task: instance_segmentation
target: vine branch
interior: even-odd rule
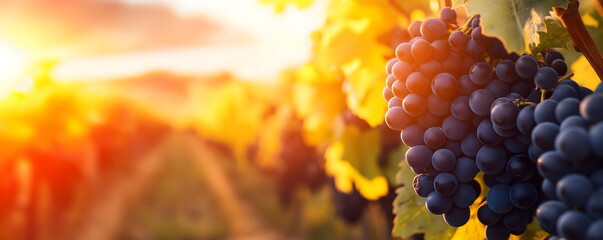
[[[597,74],[600,80],[603,80],[603,57],[598,48],[589,34],[582,20],[578,10],[579,4],[579,0],[569,0],[567,9],[553,7],[553,9],[556,14],[561,20],[564,26],[567,30],[577,51],[582,52]]]

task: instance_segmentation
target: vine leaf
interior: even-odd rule
[[[481,14],[481,21],[482,29],[485,34],[499,36],[505,41],[508,50],[521,53],[529,50],[529,45],[539,45],[541,35],[537,32],[547,31],[546,18],[551,15],[552,7],[557,7],[566,8],[569,0],[471,0],[455,0],[456,5],[464,5],[470,14]]]
[[[571,39],[568,33],[561,22],[558,19],[548,18],[545,21],[547,31],[537,31],[538,36],[539,34],[538,45],[530,45],[531,52],[534,53],[540,52],[547,49],[554,48],[568,48],[569,44],[571,44]]]
[[[386,177],[377,162],[377,158],[380,152],[380,133],[378,128],[362,130],[354,126],[350,126],[345,129],[340,140],[336,141],[328,147],[325,153],[325,168],[328,174],[333,176],[335,180],[335,185],[340,192],[348,193],[352,191],[352,187],[354,184],[362,196],[369,200],[376,200],[384,196],[388,193],[388,182]]]

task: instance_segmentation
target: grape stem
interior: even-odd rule
[[[560,82],[564,80],[568,79],[574,76],[574,73],[569,73],[571,74],[568,74],[559,78],[558,82]]]
[[[440,9],[447,7],[451,7],[452,5],[451,0],[441,0],[439,1]]]
[[[537,105],[537,103],[535,103],[528,101],[520,101],[518,104],[519,107],[521,107],[533,105]]]
[[[569,0],[567,9],[557,7],[553,7],[554,12],[561,20],[564,26],[567,30],[573,42],[574,47],[577,51],[582,52],[597,74],[601,81],[603,78],[603,57],[598,48],[589,34],[582,20],[578,10],[579,4],[579,0]]]
[[[547,93],[548,93],[552,90],[547,90],[541,89],[541,95],[540,102],[544,101],[545,99],[546,101],[546,97]]]
[[[459,28],[460,31],[467,33],[472,29],[471,26],[472,21],[477,17],[480,15],[478,14],[473,14],[475,15],[471,15],[469,19],[466,21],[464,25]]]

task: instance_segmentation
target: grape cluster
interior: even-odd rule
[[[455,25],[456,13],[448,7],[440,11],[440,18],[431,18],[421,22],[413,22],[409,27],[409,32],[413,38],[409,42],[400,44],[396,50],[396,57],[388,62],[386,69],[388,75],[384,92],[389,107],[385,119],[390,128],[401,131],[401,140],[410,147],[406,154],[406,161],[416,174],[413,184],[416,194],[426,198],[426,209],[433,214],[443,215],[445,221],[452,226],[463,226],[470,218],[469,207],[481,193],[481,187],[474,179],[480,168],[475,159],[482,148],[490,148],[499,144],[484,144],[477,134],[480,125],[489,123],[490,107],[496,98],[505,96],[510,92],[519,92],[520,96],[527,95],[531,89],[531,85],[516,79],[497,79],[490,64],[515,55],[508,53],[499,39],[482,35],[478,17],[470,19],[463,27],[459,28]],[[506,153],[503,149],[501,158],[506,163]]]
[[[549,239],[588,240],[603,239],[603,113],[598,109],[603,103],[603,85],[599,84],[595,93],[583,87],[568,79],[555,84],[551,98],[545,100],[537,105],[532,115],[536,124],[531,133],[533,147],[537,150],[534,155],[537,159],[537,170],[544,179],[540,185],[547,200],[538,207],[536,215],[542,229],[552,235]]]
[[[478,167],[484,174],[484,182],[490,188],[485,201],[478,210],[478,217],[481,222],[486,225],[486,235],[488,239],[507,239],[511,234],[518,235],[523,233],[532,220],[535,209],[542,200],[542,192],[540,188],[542,177],[536,173],[536,166],[535,161],[531,161],[538,152],[531,140],[531,132],[537,123],[533,119],[534,111],[542,96],[555,87],[561,75],[566,74],[567,68],[560,52],[552,51],[547,55],[551,62],[555,61],[558,71],[530,55],[525,55],[504,60],[497,64],[495,70],[496,77],[503,82],[514,85],[516,90],[506,96],[495,99],[489,107],[489,118],[481,122],[477,132],[477,137],[484,146],[478,152],[476,159]]]
[[[408,30],[413,39],[396,47],[396,57],[388,62],[386,69],[388,74],[383,94],[389,105],[385,120],[390,128],[401,131],[400,136],[403,143],[411,148],[406,152],[406,162],[416,174],[413,184],[416,194],[426,198],[426,209],[433,214],[442,215],[450,226],[463,226],[469,218],[469,207],[481,193],[480,185],[474,179],[479,170],[484,173],[484,183],[490,188],[484,201],[478,208],[478,218],[486,227],[485,233],[489,240],[506,239],[512,234],[517,235],[524,233],[535,213],[542,228],[553,235],[549,239],[603,239],[603,111],[597,111],[596,106],[603,104],[603,84],[594,92],[579,85],[567,76],[568,68],[563,55],[553,49],[543,54],[542,61],[531,55],[508,54],[500,40],[482,35],[478,16],[471,18],[462,28],[455,25],[456,13],[445,7],[439,17],[411,23]]]

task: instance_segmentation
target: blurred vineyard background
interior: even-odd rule
[[[382,92],[386,77],[384,68],[398,44],[409,39],[407,27],[410,22],[437,14],[442,3],[436,0],[248,0],[212,1],[122,0],[2,0],[0,7],[0,239],[28,240],[71,239],[390,239],[394,210],[401,216],[414,216],[394,230],[396,236],[410,236],[418,229],[438,231],[446,227],[425,214],[420,203],[393,208],[396,189],[403,195],[411,178],[397,167],[405,152],[397,134],[382,124],[386,107]],[[583,58],[569,56],[581,73],[576,75],[577,80],[595,77]],[[593,30],[598,30],[600,17],[590,1],[583,1]],[[467,16],[459,9],[459,20]]]

